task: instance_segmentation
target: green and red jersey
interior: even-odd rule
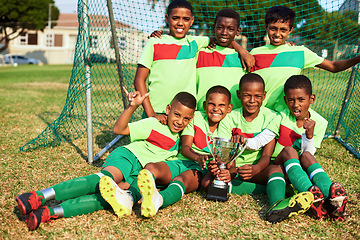
[[[178,92],[184,91],[196,96],[196,67],[197,53],[200,48],[206,47],[209,43],[209,37],[204,37],[187,35],[180,40],[169,35],[163,35],[162,38],[151,38],[147,41],[139,61],[138,64],[142,65],[150,70],[148,78],[149,83],[148,92],[150,93],[149,97],[152,107],[156,113],[163,113],[166,107]]]
[[[312,68],[322,63],[324,59],[304,46],[290,46],[286,44],[278,46],[267,44],[267,45],[253,49],[250,53],[255,57],[255,65],[250,71],[260,75],[265,80],[265,89],[267,93],[266,99],[264,101],[262,105],[274,110],[281,111],[287,108],[284,99],[284,85],[287,79],[291,76],[300,74],[303,69],[308,68]]]
[[[209,49],[205,48],[200,50],[198,54],[198,58],[196,67],[197,99],[197,110],[204,111],[203,107],[203,103],[206,99],[207,90],[216,85],[221,85],[227,88],[231,93],[231,102],[235,108],[241,107],[240,101],[237,97],[236,91],[239,89],[239,84],[240,78],[246,73],[242,66],[240,57],[238,53],[232,48],[222,47],[217,45],[214,49]]]
[[[305,129],[303,127],[297,128],[296,119],[291,113],[289,109],[285,109],[284,111],[280,112],[276,118],[272,121],[268,128],[276,134],[278,135],[278,138],[273,155],[274,158],[281,152],[283,148],[287,146],[291,146],[300,153],[301,152],[302,134],[305,133]],[[320,148],[321,142],[324,137],[328,122],[320,115],[313,110],[309,108],[310,118],[316,122],[314,130],[313,144],[315,148]]]
[[[179,148],[179,144],[180,138],[179,133],[175,133],[171,132],[170,128],[166,125],[161,124],[156,118],[150,117],[139,121],[128,124],[129,128],[130,136],[131,143],[125,146],[128,149],[135,155],[143,167],[150,162],[158,162],[163,161],[169,158],[177,155]]]
[[[234,110],[226,116],[229,118],[225,118],[220,122],[219,127],[220,130],[219,135],[224,133],[221,131],[231,132],[233,136],[237,135],[241,135],[247,138],[252,138],[261,133],[264,129],[268,127],[271,121],[275,118],[277,114],[276,112],[265,107],[261,107],[257,117],[250,122],[247,122],[243,116],[243,108],[234,109]],[[242,166],[246,164],[256,164],[260,158],[262,153],[262,149],[257,150],[255,151],[246,149],[236,160],[236,166]]]
[[[210,151],[207,145],[207,143],[206,139],[208,139],[210,146],[211,149],[212,147],[212,140],[207,135],[210,131],[209,127],[208,118],[205,112],[197,111],[195,111],[195,114],[193,119],[183,131],[181,135],[183,136],[185,135],[189,135],[193,137],[193,140],[192,149],[196,152],[200,154],[210,154]],[[221,137],[230,139],[231,137],[231,133],[226,133],[221,136],[219,136],[218,131],[219,133],[219,128],[218,128],[212,133],[212,137]],[[187,158],[180,154],[178,156],[179,159],[187,159]]]

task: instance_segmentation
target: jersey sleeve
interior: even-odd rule
[[[150,38],[146,43],[144,47],[143,51],[138,62],[138,64],[142,65],[149,69],[151,69],[152,63],[153,63],[154,55],[154,39],[156,38]]]
[[[198,51],[202,48],[204,48],[208,46],[210,42],[210,38],[209,37],[201,36],[194,36],[194,38],[198,46]]]
[[[222,138],[230,139],[232,136],[232,130],[235,126],[232,119],[231,114],[230,112],[225,118],[220,121],[218,128],[218,136]]]
[[[274,133],[278,136],[279,136],[280,126],[282,119],[282,117],[280,113],[277,113],[268,124],[266,128],[267,129],[273,132]]]
[[[183,131],[182,130],[181,136],[188,135],[192,136],[193,138],[195,134],[194,125],[194,119],[192,119],[192,121],[187,125]]]
[[[315,123],[316,121],[315,128],[313,142],[314,147],[316,148],[320,148],[321,144],[322,141],[325,135],[326,130],[328,123],[324,118],[319,115],[318,116],[315,120],[314,118]]]
[[[152,129],[154,128],[150,127],[155,124],[159,121],[154,118],[147,118],[136,122],[130,123],[128,125],[130,134],[129,134],[131,143],[132,142],[138,140],[143,140],[148,138]],[[156,122],[153,121],[155,120]]]
[[[322,63],[324,60],[325,59],[319,56],[315,53],[309,49],[305,47],[304,46],[304,51],[305,59],[304,68],[313,68],[318,65]]]

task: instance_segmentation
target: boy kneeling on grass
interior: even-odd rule
[[[127,93],[125,89],[129,102],[128,106],[119,117],[114,126],[113,130],[114,134],[129,135],[132,142],[128,145],[117,148],[109,155],[102,167],[101,171],[98,173],[62,182],[46,189],[22,194],[16,197],[17,204],[21,214],[27,215],[27,225],[30,231],[37,229],[42,222],[48,222],[49,220],[64,217],[70,217],[94,212],[99,210],[112,208],[104,199],[99,192],[99,182],[111,183],[114,187],[108,189],[108,194],[113,195],[117,203],[121,204],[121,208],[114,208],[116,213],[119,217],[131,214],[133,204],[140,200],[141,196],[138,188],[136,179],[138,174],[148,162],[163,161],[169,158],[177,155],[178,151],[180,138],[179,134],[188,124],[192,120],[196,106],[196,100],[194,96],[186,92],[180,92],[174,98],[171,104],[167,105],[166,110],[167,118],[166,125],[161,124],[157,119],[152,117],[133,123],[129,123],[131,117],[134,112],[143,102],[148,96],[148,94],[141,96],[139,92],[135,92]],[[42,206],[48,201],[53,199],[65,201],[54,207]],[[128,182],[129,190],[125,191],[118,187],[118,183]],[[116,203],[109,201],[112,206]],[[107,199],[107,194],[104,195],[105,199]]]
[[[177,160],[167,161],[163,162],[149,163],[140,172],[138,176],[138,186],[143,199],[141,206],[141,214],[146,217],[152,217],[158,212],[159,208],[164,208],[180,200],[184,194],[197,190],[202,176],[206,173],[205,163],[211,156],[206,143],[207,133],[211,132],[213,136],[217,136],[219,122],[232,110],[231,97],[229,90],[222,86],[214,86],[208,90],[203,106],[206,112],[196,111],[194,118],[190,124],[183,130],[182,135],[181,155],[179,155]],[[115,204],[111,204],[115,212],[122,207],[121,203],[117,202],[115,197],[106,198],[108,189],[116,187],[114,181],[111,185],[100,183],[100,190],[105,199],[110,203],[115,201]],[[163,190],[158,193],[156,185],[168,186]]]

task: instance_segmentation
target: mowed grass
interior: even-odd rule
[[[30,233],[16,205],[15,198],[18,194],[33,190],[40,190],[65,180],[98,172],[102,163],[108,154],[102,157],[100,162],[90,166],[86,161],[86,136],[73,142],[64,142],[61,146],[53,148],[41,148],[28,152],[18,152],[20,147],[47,128],[47,123],[56,119],[64,106],[72,66],[45,66],[25,66],[0,68],[0,132],[1,183],[0,192],[0,239],[67,239],[71,238],[84,239],[160,239],[164,238],[179,239],[226,239],[230,238],[243,239],[360,239],[360,209],[359,205],[360,195],[360,161],[356,159],[338,143],[332,139],[324,140],[321,149],[316,153],[316,157],[333,181],[340,181],[348,192],[347,216],[345,222],[336,222],[329,220],[315,220],[308,214],[293,217],[277,224],[271,224],[264,219],[264,215],[269,206],[266,195],[230,196],[228,203],[204,201],[203,193],[193,193],[185,195],[181,201],[160,211],[154,218],[148,219],[141,218],[139,204],[135,204],[134,211],[129,218],[120,219],[110,210],[103,210],[90,214],[69,218],[64,218],[41,224],[39,229]],[[95,142],[93,152],[98,152],[101,147]],[[47,115],[46,121],[41,117]]]

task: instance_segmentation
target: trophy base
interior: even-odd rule
[[[228,192],[227,194],[228,187],[223,188],[215,187],[213,184],[208,187],[208,189],[207,194],[205,198],[208,200],[218,201],[222,201],[224,202],[228,200]]]

